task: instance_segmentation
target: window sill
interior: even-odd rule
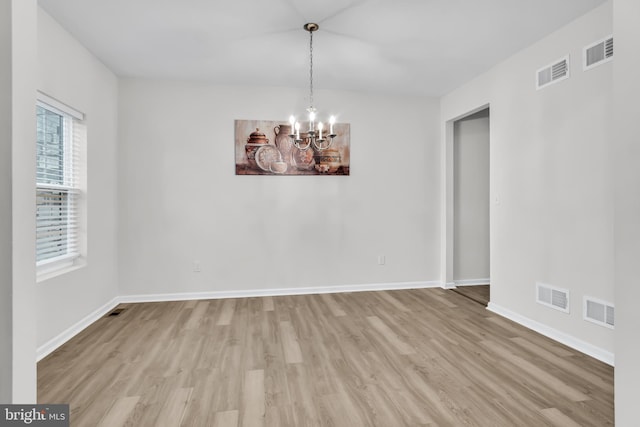
[[[62,275],[78,270],[86,266],[86,261],[81,258],[70,259],[69,262],[60,265],[52,266],[50,265],[44,266],[48,268],[37,267],[36,282],[37,283],[43,282],[56,277]]]

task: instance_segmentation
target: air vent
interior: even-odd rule
[[[540,283],[536,283],[536,302],[544,305],[564,312],[569,313],[569,290],[554,287]]]
[[[613,329],[615,321],[615,310],[613,304],[592,297],[584,296],[584,306],[583,315],[585,320]]]
[[[583,69],[588,70],[594,67],[610,61],[613,59],[614,49],[613,40],[613,36],[610,36],[585,47],[583,53]]]
[[[536,87],[538,90],[557,82],[567,79],[569,76],[569,57],[568,55],[563,58],[551,64],[540,69],[536,73]]]
[[[106,317],[111,317],[120,315],[125,309],[123,308],[117,308],[115,309],[109,313],[108,313]]]

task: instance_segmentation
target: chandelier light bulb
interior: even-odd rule
[[[318,124],[319,136],[320,141],[322,138],[323,123],[321,122],[319,122]]]
[[[311,111],[310,113],[309,111],[309,130],[312,131],[314,130],[315,112]]]

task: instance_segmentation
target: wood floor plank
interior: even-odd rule
[[[394,331],[379,318],[375,316],[368,316],[367,319],[373,327],[376,330],[389,342],[398,353],[403,355],[415,353],[415,349],[411,346],[405,342],[400,339]]]
[[[215,396],[219,395],[219,388],[212,385],[221,383],[221,374],[219,368],[203,369],[199,368],[194,371],[195,377],[192,382],[193,386],[193,390],[185,409],[182,425],[192,427],[208,427],[214,424],[216,414],[225,414],[232,411],[222,411],[218,412],[214,411],[212,406]],[[221,415],[225,420],[228,415]]]
[[[158,416],[159,422],[165,425],[174,425],[179,426],[181,423],[184,415],[185,409],[189,401],[189,398],[194,388],[178,388],[170,392],[168,398],[164,403]]]
[[[490,285],[472,285],[468,286],[458,286],[451,290],[457,293],[470,299],[486,307],[490,300]]]
[[[220,313],[219,318],[216,325],[230,325],[235,311],[236,299],[226,299],[224,301],[222,309]]]
[[[267,297],[262,298],[263,308],[264,311],[274,311],[274,307],[273,298],[269,296]]]
[[[346,312],[342,309],[339,303],[335,300],[331,294],[322,294],[321,297],[322,299],[329,308],[330,309],[332,314],[337,317],[340,316],[346,316]]]
[[[264,370],[255,370],[246,372],[243,390],[242,405],[242,427],[254,427],[263,426],[265,421],[265,409],[264,386]]]
[[[280,321],[280,330],[285,359],[287,363],[303,363],[302,354],[296,334],[291,322],[289,321]]]
[[[552,424],[553,426],[560,427],[580,427],[581,425],[577,423],[569,417],[564,414],[556,408],[547,408],[540,411]]]
[[[569,426],[600,427],[613,425],[613,368],[496,315],[470,299],[442,288],[413,290],[127,304],[119,316],[101,318],[38,364],[38,398],[40,403],[69,402],[73,426],[117,425],[145,426],[270,426],[279,427],[324,426],[482,426]]]
[[[558,368],[565,374],[569,374],[579,380],[583,380],[590,385],[598,387],[605,391],[606,395],[613,396],[613,385],[605,379],[588,369],[574,363],[569,356],[562,357],[558,356],[553,352],[541,347],[538,345],[521,337],[515,337],[510,339],[528,352],[528,353],[537,355],[542,362]]]
[[[234,410],[230,411],[219,412],[215,413],[214,420],[212,427],[238,427],[238,422],[239,410]]]
[[[390,304],[398,310],[404,312],[408,312],[411,310],[396,298],[394,297],[392,292],[382,291],[378,293],[375,294],[378,296],[386,302]]]
[[[126,425],[130,416],[138,402],[141,396],[131,396],[129,397],[124,397],[116,399],[113,405],[98,424],[99,427],[117,427]]]
[[[364,427],[366,426],[359,415],[357,409],[346,394],[342,393],[338,393],[334,394],[329,394],[321,396],[320,425],[334,426],[338,426],[342,425],[352,427]]]
[[[315,385],[309,371],[305,365],[301,364],[291,364],[286,366],[287,385],[289,389],[289,396],[293,413],[294,426],[305,426],[314,425],[319,421],[318,406],[318,400],[312,397],[319,394],[313,392]]]
[[[531,375],[534,381],[542,383],[546,387],[550,387],[557,393],[575,402],[580,401],[591,400],[588,396],[575,388],[570,386],[532,363],[516,355],[504,348],[491,341],[486,341],[481,343],[487,348],[496,353],[506,361]]]
[[[198,302],[193,309],[192,313],[187,322],[184,329],[194,329],[199,327],[199,325],[203,320],[207,311],[209,305],[209,301],[199,301]]]

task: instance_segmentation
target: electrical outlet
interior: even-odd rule
[[[385,255],[378,255],[378,265],[385,265],[386,259],[385,260]]]
[[[201,272],[201,268],[200,261],[194,261],[193,264],[193,272]]]

